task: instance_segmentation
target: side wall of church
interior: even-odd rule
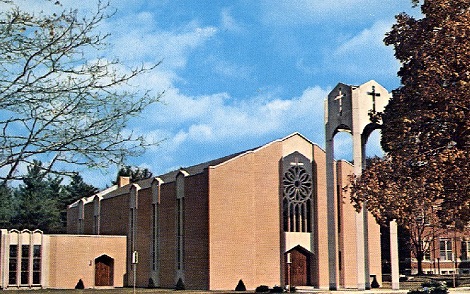
[[[227,289],[234,289],[241,278],[248,289],[253,289],[262,284],[273,286],[281,283],[281,275],[280,262],[281,258],[280,241],[281,229],[280,225],[279,174],[279,163],[282,153],[282,144],[274,143],[251,153],[246,154],[209,169],[209,206],[210,286],[210,290]]]
[[[353,288],[357,287],[357,259],[356,244],[357,240],[356,233],[355,208],[350,204],[349,193],[343,189],[348,185],[347,176],[353,174],[353,166],[348,163],[343,161],[339,161],[336,166],[337,170],[338,179],[336,188],[336,192],[339,197],[338,201],[342,204],[338,206],[340,215],[338,219],[339,223],[338,228],[338,232],[341,237],[339,239],[339,251],[341,252],[339,261],[340,283],[341,286],[347,288]]]
[[[208,229],[209,225],[208,208],[208,179],[207,172],[191,176],[185,177],[185,207],[184,230],[184,253],[185,251],[184,262],[185,286],[189,289],[209,289],[209,242]]]
[[[171,182],[162,184],[160,190],[159,218],[160,234],[160,239],[159,244],[161,249],[160,254],[160,286],[166,288],[173,288],[177,281],[175,280],[176,260],[176,186],[175,182]]]
[[[328,218],[327,211],[327,194],[326,171],[326,152],[316,145],[313,145],[313,166],[315,194],[314,196],[316,200],[314,209],[315,213],[315,217],[314,222],[315,226],[314,239],[316,259],[316,263],[314,266],[317,273],[316,282],[316,286],[323,289],[327,289],[329,286],[328,252],[328,226],[327,222]]]
[[[149,271],[151,270],[152,262],[151,250],[152,238],[151,230],[152,210],[152,192],[151,188],[138,190],[138,204],[136,224],[137,226],[135,244],[135,249],[138,253],[137,276],[136,284],[140,287],[148,287],[149,283]],[[132,256],[130,250],[128,252],[128,256]]]
[[[340,272],[340,282],[342,287],[349,288],[357,287],[357,282],[356,235],[356,227],[355,220],[356,210],[350,202],[350,191],[342,189],[349,185],[349,175],[353,174],[353,167],[350,163],[340,160],[337,164],[337,194],[341,196],[342,203],[340,207],[340,219],[339,232],[340,237],[339,244],[339,250],[341,251]],[[369,212],[368,221],[369,245],[369,267],[370,275],[375,275],[378,283],[382,284],[381,256],[380,237],[380,227],[373,216]]]
[[[110,198],[106,198],[101,200],[100,211],[100,234],[105,235],[127,235],[128,230],[129,214],[129,194],[128,193],[121,195]],[[85,222],[93,223],[93,219],[86,219]]]
[[[67,234],[76,234],[78,231],[78,206],[73,206],[75,207],[71,207],[67,208],[67,224],[66,228]]]
[[[93,202],[89,202],[84,205],[84,219],[86,220],[84,223],[84,231],[81,233],[86,234],[90,234],[90,235],[94,233],[93,230],[93,225],[94,209]]]

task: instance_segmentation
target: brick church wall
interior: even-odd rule
[[[313,185],[317,188],[314,190],[315,208],[314,223],[315,227],[314,234],[315,252],[317,264],[314,264],[317,276],[314,284],[320,288],[328,288],[329,284],[328,257],[328,231],[327,222],[328,218],[327,211],[327,200],[326,165],[326,153],[318,146],[313,144],[313,179],[316,185]]]
[[[100,208],[100,234],[105,235],[126,235],[128,230],[129,216],[129,193],[113,197],[103,199]],[[86,222],[90,222],[90,220],[86,220]]]
[[[188,289],[208,289],[209,285],[209,242],[208,229],[209,225],[208,208],[208,181],[207,172],[191,176],[185,177],[185,218],[184,223],[185,257],[184,261],[185,285]]]
[[[138,191],[137,226],[136,242],[135,249],[139,254],[139,258],[137,266],[137,279],[136,284],[142,287],[147,287],[149,283],[149,271],[151,270],[152,262],[151,250],[152,238],[151,222],[152,218],[152,192],[151,188],[146,188]]]
[[[84,223],[84,231],[81,233],[86,234],[90,234],[88,235],[94,234],[93,229],[94,221],[93,223],[94,213],[94,208],[92,200],[91,202],[86,203],[84,206],[84,219],[86,220]]]
[[[159,206],[159,224],[162,229],[160,231],[160,245],[161,249],[160,258],[160,286],[166,288],[173,288],[176,283],[175,279],[176,257],[176,218],[175,214],[176,210],[176,187],[175,182],[162,184],[160,192],[161,194],[161,202]]]
[[[210,289],[234,289],[241,278],[248,289],[253,289],[261,284],[270,285],[278,284],[281,276],[280,264],[280,225],[279,202],[279,160],[281,153],[281,144],[273,144],[253,153],[248,153],[210,169],[209,174],[209,215],[210,223],[209,227],[210,249]]]

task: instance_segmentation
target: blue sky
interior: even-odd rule
[[[140,1],[110,0],[111,7],[118,11],[100,27],[101,31],[111,33],[108,50],[104,53],[111,58],[117,57],[128,66],[163,61],[153,72],[134,80],[136,85],[158,92],[166,91],[161,103],[151,106],[137,119],[131,121],[128,129],[157,140],[163,140],[159,146],[151,148],[141,157],[130,159],[127,164],[149,168],[156,175],[178,168],[195,164],[261,145],[298,131],[323,148],[324,144],[323,101],[330,90],[339,82],[358,85],[373,79],[390,90],[399,86],[399,80],[396,75],[399,65],[393,55],[393,49],[384,45],[382,39],[394,22],[394,15],[404,11],[417,15],[419,8],[412,8],[411,0],[327,0],[235,0],[231,1],[179,0]],[[107,171],[80,170],[86,181],[102,188],[115,177],[116,168],[112,167]],[[345,134],[335,140],[337,158],[349,158],[351,142]],[[80,1],[82,12],[96,7],[96,1]],[[49,9],[30,2],[29,9]],[[375,133],[369,144],[377,146],[378,137]],[[73,6],[75,1],[63,0],[64,7]]]

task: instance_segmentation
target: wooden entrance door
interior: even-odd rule
[[[310,276],[310,253],[302,247],[298,246],[291,250],[286,254],[290,254],[290,259],[291,263],[287,265],[286,273],[290,276],[287,277],[287,281],[290,281],[290,285],[295,286],[302,286],[311,285]]]
[[[111,257],[104,255],[95,259],[95,286],[113,286],[113,277],[114,265],[114,261]]]

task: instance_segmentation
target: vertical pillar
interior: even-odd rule
[[[366,231],[364,230],[365,226],[365,220],[367,217],[366,207],[365,204],[360,212],[356,213],[355,217],[356,229],[356,257],[357,279],[357,289],[362,291],[366,289],[366,278],[368,279],[365,272],[366,270],[366,258],[365,243],[367,240],[365,235]],[[353,148],[354,170],[354,174],[358,176],[362,175],[363,150],[362,141],[362,137],[359,131],[353,131]]]
[[[337,268],[338,264],[337,259],[337,242],[336,209],[335,185],[334,164],[334,143],[333,138],[326,138],[326,159],[327,193],[327,205],[328,227],[328,253],[329,275],[329,290],[337,290],[338,286]]]
[[[393,290],[399,290],[399,265],[398,244],[398,240],[397,225],[396,220],[394,220],[390,222],[390,247],[391,267],[392,289]]]

